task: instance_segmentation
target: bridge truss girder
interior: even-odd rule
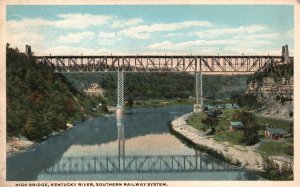
[[[59,73],[76,72],[114,72],[118,71],[127,72],[242,72],[249,72],[264,71],[272,62],[277,63],[282,63],[282,56],[37,56],[36,58],[38,62],[48,64],[54,67],[55,72]]]

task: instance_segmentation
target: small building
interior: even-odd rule
[[[204,105],[204,111],[210,111],[216,109],[216,106],[208,105]]]
[[[233,106],[234,109],[239,109],[240,107],[238,104],[234,103]]]
[[[225,104],[225,109],[232,109],[233,107],[233,105],[231,104]]]
[[[217,105],[217,109],[224,109],[224,106],[220,105]]]
[[[245,127],[243,123],[239,121],[235,121],[237,122],[230,122],[229,125],[229,130],[235,131],[238,130],[243,130]]]
[[[265,131],[265,137],[270,138],[277,140],[281,139],[281,138],[290,136],[290,133],[287,131],[283,129],[277,128],[273,128],[267,127]]]

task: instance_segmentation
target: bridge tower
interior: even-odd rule
[[[116,116],[118,132],[118,147],[119,165],[119,170],[122,170],[124,164],[125,148],[124,126],[123,120],[124,116],[124,74],[122,71],[118,71],[117,94],[117,99]]]
[[[285,63],[290,63],[291,61],[289,56],[288,45],[284,45],[286,46],[282,46],[282,62]]]
[[[31,49],[31,46],[27,45],[25,47],[25,53],[28,57],[32,57],[33,55],[33,53]]]
[[[195,73],[196,81],[196,104],[194,104],[194,111],[195,113],[202,112],[203,110],[203,97],[202,80],[202,74],[201,72],[197,72]]]

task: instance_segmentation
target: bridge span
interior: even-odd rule
[[[283,56],[191,56],[150,56],[144,55],[146,56],[36,56],[35,58],[38,62],[50,65],[54,67],[54,72],[61,73],[91,72],[115,72],[119,71],[126,72],[204,72],[223,73],[227,72],[244,73],[248,73],[266,70],[272,62],[275,63],[280,63],[284,61]]]
[[[201,112],[203,109],[202,73],[218,73],[222,74],[227,73],[231,74],[236,73],[240,74],[266,71],[272,65],[287,63],[293,62],[293,57],[289,57],[288,46],[282,46],[282,52],[281,56],[263,56],[257,55],[251,56],[247,55],[235,56],[221,56],[217,55],[213,56],[202,56],[196,55],[184,56],[156,55],[132,56],[128,55],[118,56],[113,55],[107,56],[84,56],[80,55],[68,56],[32,56],[31,47],[27,45],[26,48],[26,54],[36,59],[37,63],[42,63],[53,67],[54,72],[58,73],[109,72],[117,72],[118,76],[117,91],[117,106],[116,115],[118,127],[122,130],[122,122],[124,111],[124,72],[191,72],[195,73],[196,89],[196,103],[194,106],[194,112]]]
[[[289,57],[288,46],[286,45],[282,47],[282,52],[281,56],[242,56],[192,56],[171,56],[167,55],[157,56],[150,55],[138,56],[84,56],[80,55],[68,56],[33,56],[30,46],[26,45],[26,52],[27,56],[32,57],[39,63],[47,64],[52,67],[55,73],[69,73],[116,72],[118,77],[117,88],[117,101],[116,116],[118,131],[118,159],[105,158],[92,158],[85,160],[70,158],[61,162],[63,163],[58,163],[58,168],[65,167],[68,163],[68,172],[77,172],[80,164],[82,169],[80,171],[85,172],[85,167],[89,167],[87,171],[100,172],[104,171],[108,172],[117,170],[118,171],[141,171],[145,163],[147,166],[147,171],[157,171],[155,163],[159,162],[159,170],[174,171],[174,166],[179,170],[194,170],[203,169],[203,164],[198,165],[198,156],[193,156],[189,157],[181,156],[176,159],[175,157],[125,157],[124,128],[123,124],[124,112],[124,72],[191,72],[195,73],[195,78],[196,84],[195,88],[196,92],[196,103],[194,106],[194,112],[199,112],[203,111],[203,100],[202,77],[202,73],[210,72],[215,73],[239,73],[237,74],[260,72],[265,71],[273,65],[293,62],[293,57]],[[51,172],[60,172],[65,170],[51,168]],[[72,170],[72,163],[74,160],[76,168]],[[229,168],[221,163],[223,170]],[[211,170],[215,169],[214,164],[211,164]],[[185,166],[190,163],[189,167]],[[202,157],[200,161],[202,164]]]

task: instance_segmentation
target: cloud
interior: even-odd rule
[[[255,40],[262,39],[267,40],[265,39],[270,40],[272,40],[278,38],[279,34],[277,33],[260,33],[256,34],[251,34],[243,35],[241,34],[233,36],[234,39],[245,40]]]
[[[212,26],[210,22],[204,21],[185,21],[187,22],[171,23],[158,23],[146,25],[141,25],[135,26],[125,29],[124,29],[119,32],[121,36],[122,35],[127,36],[133,38],[141,39],[145,39],[150,37],[149,33],[159,32],[174,31],[180,29],[184,29],[192,27],[210,27]]]
[[[26,18],[19,20],[13,20],[7,21],[7,31],[10,33],[19,33],[21,30],[22,32],[26,31],[28,32],[36,29],[40,29],[40,27],[42,27],[52,25],[52,21],[47,20],[39,18],[30,19]]]
[[[118,37],[118,34],[114,32],[99,32],[98,37],[99,41],[98,39],[98,43],[101,45],[105,44],[106,45],[111,45],[115,43],[117,41],[121,41],[121,39],[122,38]]]
[[[162,36],[165,37],[174,37],[181,36],[184,34],[182,33],[169,33]]]
[[[248,40],[242,41],[235,39],[221,39],[219,40],[194,40],[182,42],[175,43],[171,41],[165,41],[152,44],[148,46],[148,49],[152,51],[178,51],[182,52],[186,54],[193,53],[199,54],[208,53],[212,55],[220,54],[225,55],[240,55],[243,53],[248,55],[259,54],[265,54],[265,51],[261,51],[261,47],[267,46],[272,42],[261,40],[257,41],[253,40]]]
[[[98,26],[102,25],[107,24],[110,19],[112,18],[111,16],[103,15],[82,14],[81,14],[59,14],[58,17],[62,19],[55,21],[53,21],[53,25],[56,27],[66,29],[83,29],[87,28],[91,26]]]
[[[113,28],[123,28],[127,26],[131,26],[136,25],[144,22],[142,21],[144,20],[137,18],[133,18],[135,19],[124,20],[122,19],[118,19],[114,21],[113,22],[111,26]]]
[[[110,55],[111,53],[111,51],[107,49],[102,48],[98,49],[94,49],[85,47],[78,47],[63,45],[59,45],[61,46],[57,46],[46,49],[37,49],[36,52],[40,55],[50,55],[48,54],[55,55],[75,55],[73,54],[80,55]]]
[[[100,26],[108,23],[112,18],[111,16],[103,15],[81,14],[61,14],[57,15],[58,20],[51,20],[39,18],[25,18],[18,20],[11,20],[7,22],[7,30],[10,31],[29,29],[46,26],[64,29],[85,29],[92,26]]]
[[[21,49],[25,48],[25,44],[26,46],[30,41],[30,45],[33,45],[38,47],[42,45],[43,44],[44,36],[44,35],[37,33],[23,32],[21,33],[13,34],[7,33],[7,37],[6,42],[11,44],[11,46],[17,47]]]
[[[64,43],[77,43],[83,40],[88,40],[93,39],[95,38],[95,34],[92,32],[88,32],[87,30],[87,32],[71,33],[65,36],[61,36],[58,38],[59,42]]]
[[[170,41],[165,41],[149,45],[148,48],[152,50],[180,50],[187,49],[187,50],[191,47],[200,46],[204,47],[206,46],[225,45],[233,45],[237,43],[239,41],[235,40],[194,40],[192,41],[188,41],[184,42],[174,43]]]
[[[205,38],[210,37],[208,38],[221,36],[228,35],[244,34],[242,35],[254,33],[261,31],[266,30],[266,27],[261,25],[250,25],[248,26],[242,26],[235,28],[229,28],[211,29],[192,33],[192,35],[195,35],[199,37],[200,38]]]
[[[110,32],[112,33],[108,32],[99,32],[98,37],[102,39],[112,39],[116,37],[117,36],[115,32]]]
[[[139,18],[127,19],[111,15],[105,15],[83,14],[60,14],[52,19],[38,18],[25,18],[7,21],[7,41],[16,47],[23,49],[26,44],[32,45],[37,55],[53,53],[62,54],[108,54],[112,53],[117,54],[135,53],[152,54],[159,54],[163,53],[174,54],[178,53],[185,54],[195,53],[196,54],[202,54],[206,52],[212,54],[263,54],[268,53],[267,49],[277,51],[275,45],[279,42],[284,41],[284,44],[293,41],[294,30],[292,29],[281,33],[274,30],[270,30],[267,25],[243,25],[230,27],[230,23],[226,27],[213,24],[207,21],[194,21],[192,20],[175,23],[151,23]],[[96,44],[102,46],[100,50],[93,49]],[[86,48],[80,47],[83,40],[85,44]],[[283,44],[278,44],[279,51]],[[68,33],[63,36],[59,33]],[[149,39],[147,40],[136,40],[134,39]],[[136,41],[136,45],[131,44]],[[58,46],[50,48],[48,46]],[[110,48],[110,50],[104,49],[105,48]],[[113,50],[118,48],[118,51]]]

